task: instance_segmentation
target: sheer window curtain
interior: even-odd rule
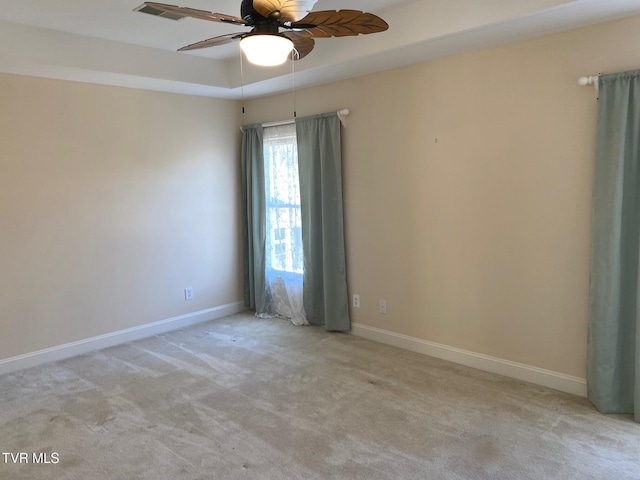
[[[599,112],[593,200],[590,311],[588,338],[588,363],[587,367],[588,397],[602,413],[634,414],[636,422],[640,422],[640,324],[638,306],[639,295],[640,223],[640,70],[600,76]]]
[[[266,302],[263,316],[276,316],[286,318],[296,325],[307,325],[303,302],[303,254],[301,230],[300,189],[295,124],[284,125],[264,128],[264,152],[266,203],[266,272],[265,276]]]

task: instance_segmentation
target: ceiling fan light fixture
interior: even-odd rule
[[[283,64],[289,57],[294,46],[293,42],[288,38],[282,35],[274,34],[254,34],[245,36],[240,42],[240,47],[245,54],[248,61],[256,65],[263,66],[275,66]]]

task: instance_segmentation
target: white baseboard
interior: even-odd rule
[[[352,323],[352,334],[357,336],[452,362],[474,368],[561,391],[579,396],[586,397],[587,393],[586,380],[581,378],[506,360],[444,345],[360,324]]]
[[[0,375],[6,374],[43,364],[64,359],[155,335],[205,322],[244,311],[246,308],[243,301],[240,301],[187,314],[98,336],[8,358],[0,360]]]

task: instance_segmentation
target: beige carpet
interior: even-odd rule
[[[640,427],[627,416],[602,416],[586,400],[342,334],[331,334],[315,327],[294,327],[281,320],[263,320],[243,314],[64,361],[0,377],[0,450],[2,454],[25,452],[30,463],[12,464],[12,456],[0,455],[0,479],[150,479],[537,479],[640,479]],[[33,452],[40,461],[59,459],[56,463],[33,463]]]

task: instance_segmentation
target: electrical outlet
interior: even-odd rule
[[[352,304],[354,308],[360,308],[360,298],[359,294],[353,294],[352,299]]]
[[[187,287],[189,288],[185,288],[184,291],[185,301],[193,300],[193,288],[191,287]]]
[[[387,314],[387,304],[386,300],[379,300],[379,313],[383,314]]]

